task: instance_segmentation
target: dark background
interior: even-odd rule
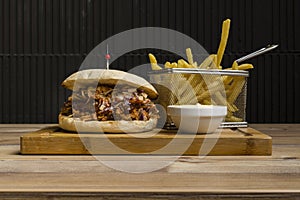
[[[221,22],[228,17],[232,20],[229,40],[224,59],[223,66],[229,66],[234,59],[258,49],[269,44],[280,44],[279,48],[271,52],[248,61],[256,66],[250,73],[248,88],[247,121],[253,123],[273,122],[290,123],[300,122],[300,94],[299,90],[300,78],[300,0],[294,0],[159,0],[109,0],[105,1],[97,0],[0,0],[0,123],[48,123],[57,122],[57,115],[68,93],[60,85],[66,76],[78,70],[81,63],[90,50],[102,41],[115,34],[132,28],[150,26],[170,28],[188,35],[204,46],[208,52],[213,53],[217,51],[221,30]],[[114,62],[112,66],[127,66],[127,71],[130,67],[147,62],[146,51],[136,51],[125,55]]]

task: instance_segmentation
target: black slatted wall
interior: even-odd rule
[[[18,0],[0,0],[0,123],[48,123],[57,122],[57,113],[69,93],[59,85],[65,77],[78,69],[81,63],[90,50],[106,38],[122,31],[134,28],[148,26],[163,27],[173,29],[188,35],[204,46],[208,52],[212,53],[216,52],[219,41],[222,21],[228,17],[232,20],[230,36],[224,59],[223,66],[229,66],[234,59],[269,44],[280,44],[279,49],[248,61],[256,66],[250,73],[248,86],[247,122],[300,122],[300,38],[300,0],[146,0]],[[116,61],[114,66],[132,66],[147,62],[146,52],[136,51],[126,55]]]

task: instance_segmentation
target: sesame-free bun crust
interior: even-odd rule
[[[68,89],[73,90],[74,85],[76,80],[81,86],[82,84],[87,85],[95,83],[105,84],[109,85],[126,84],[140,89],[145,91],[151,99],[156,99],[158,95],[158,94],[155,88],[147,81],[141,77],[138,76],[133,74],[118,70],[95,69],[88,69],[90,70],[85,70],[79,71],[71,75],[66,79],[62,82],[62,87],[63,86]]]
[[[157,119],[150,119],[147,121],[136,121],[138,120],[130,121],[126,121],[122,120],[118,121],[82,121],[79,119],[75,119],[71,117],[65,116],[60,114],[59,117],[59,127],[65,130],[73,132],[94,132],[121,133],[134,133],[143,132],[151,130],[155,128],[157,123]]]

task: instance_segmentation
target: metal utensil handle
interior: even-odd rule
[[[262,54],[272,50],[278,47],[278,45],[269,45],[252,53],[242,57],[236,60],[237,63],[241,63],[242,62],[249,59]]]

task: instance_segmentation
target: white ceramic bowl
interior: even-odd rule
[[[180,132],[189,133],[211,133],[215,131],[219,127],[227,113],[227,107],[223,106],[203,105],[198,104],[196,105],[172,105],[168,106],[167,111],[175,125],[179,130]]]

